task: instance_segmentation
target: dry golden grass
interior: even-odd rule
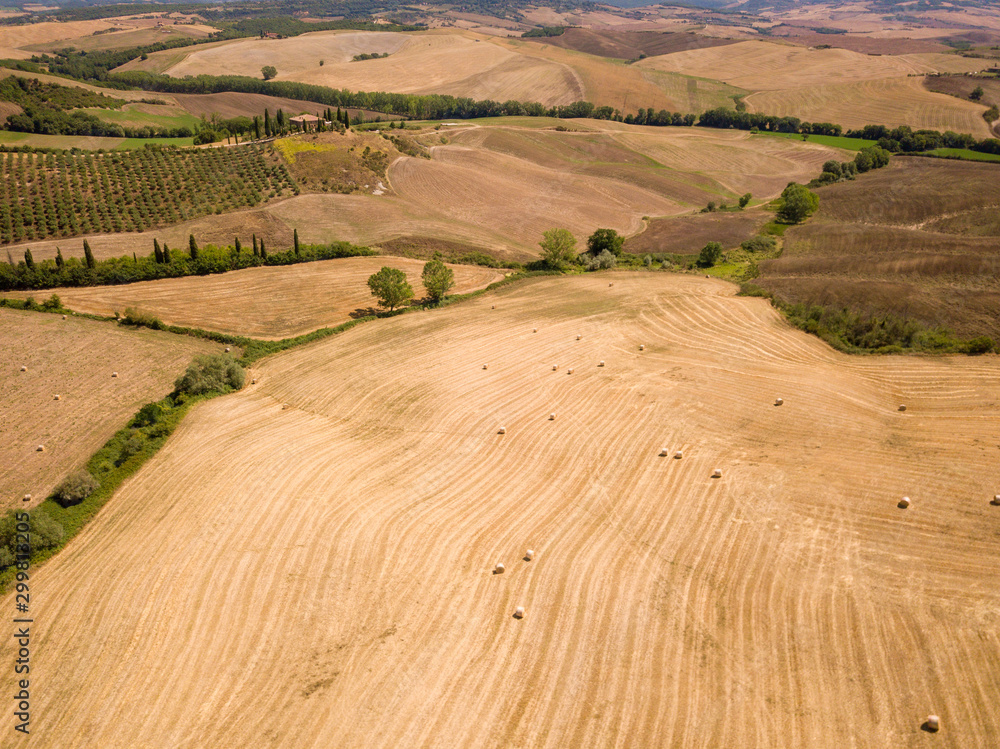
[[[828,85],[936,72],[967,72],[981,69],[984,61],[950,55],[931,53],[873,56],[842,49],[811,49],[793,45],[759,41],[748,41],[730,45],[679,52],[641,60],[637,66],[715,79],[752,91],[770,91],[822,85]]]
[[[995,359],[848,358],[784,324],[766,301],[737,298],[724,282],[660,274],[614,274],[539,281],[447,310],[377,322],[269,360],[254,371],[258,385],[196,407],[168,443],[61,554],[32,574],[32,617],[45,624],[32,651],[32,747],[238,746],[304,747],[499,746],[842,747],[846,745],[984,747],[1000,743],[994,698],[1000,663],[1000,573],[997,568],[995,440],[1000,423],[1000,363]],[[930,738],[919,726],[930,712],[942,716],[942,731]],[[684,460],[656,457],[663,446],[684,451]],[[17,643],[7,637],[0,656],[11,663]],[[12,669],[4,670],[3,688],[14,694]]]
[[[317,32],[283,40],[242,40],[208,49],[201,47],[186,54],[184,60],[166,70],[173,76],[195,75],[202,73],[259,76],[262,65],[275,65],[279,78],[354,90],[449,94],[480,99],[539,101],[547,105],[568,103],[583,98],[583,88],[572,71],[566,66],[515,53],[492,41],[452,30],[445,33],[402,34],[383,32]],[[389,58],[352,62],[354,54],[390,52]]]
[[[66,475],[79,467],[145,403],[162,398],[172,390],[174,381],[196,354],[221,351],[221,345],[152,331],[119,329],[116,324],[73,318],[64,320],[58,315],[0,309],[0,336],[4,350],[0,372],[0,435],[0,511],[21,505],[23,494],[32,493],[32,506],[43,500]],[[36,452],[36,445],[44,445],[45,452]]]
[[[750,110],[780,116],[795,116],[806,121],[837,123],[846,128],[857,128],[869,124],[882,124],[892,127],[908,125],[916,129],[931,129],[970,133],[979,138],[991,137],[991,131],[982,117],[984,106],[925,89],[919,76],[866,81],[757,93],[748,96],[745,100]]]
[[[419,300],[425,293],[421,280],[422,261],[393,257],[357,257],[285,266],[252,268],[219,275],[178,278],[116,286],[58,289],[63,305],[75,311],[106,315],[133,307],[157,317],[167,324],[193,327],[265,339],[281,339],[346,322],[353,312],[376,307],[366,282],[368,277],[386,265],[404,270]],[[504,277],[500,271],[477,266],[453,265],[456,284],[451,293],[464,293],[482,288]],[[49,293],[35,293],[36,299]],[[23,298],[26,293],[10,294]]]
[[[0,58],[21,59],[30,57],[32,53],[22,48],[41,43],[71,39],[92,34],[96,31],[112,28],[114,24],[106,20],[93,20],[91,21],[48,22],[19,25],[10,25],[0,26]]]

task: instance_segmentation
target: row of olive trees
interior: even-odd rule
[[[391,311],[413,299],[414,291],[407,279],[405,272],[399,269],[386,266],[369,277],[367,282],[373,296],[375,296],[380,306],[387,307]],[[453,270],[437,259],[426,262],[422,272],[422,282],[431,301],[437,305],[455,285]]]

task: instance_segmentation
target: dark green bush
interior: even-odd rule
[[[54,494],[56,501],[64,508],[82,501],[99,488],[100,484],[87,470],[78,470],[66,477],[56,488]]]
[[[229,354],[199,356],[188,367],[184,375],[175,382],[175,389],[178,394],[199,395],[215,392],[224,393],[241,389],[245,381],[245,372],[242,366]]]

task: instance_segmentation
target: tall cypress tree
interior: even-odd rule
[[[195,262],[198,258],[199,250],[193,234],[189,234],[189,249],[190,259]]]
[[[169,248],[166,242],[165,242],[162,249],[163,255],[163,260],[164,264],[169,264],[171,261],[171,257],[170,253]]]
[[[260,257],[264,260],[266,260],[268,256],[265,247],[263,237],[260,241]]]
[[[300,246],[297,228],[295,228],[293,233],[294,251],[296,256],[300,255]]]
[[[61,249],[57,247],[57,254],[55,260],[57,267],[61,270],[64,266],[64,259],[61,253]]]
[[[265,108],[264,115],[264,131],[266,137],[271,137],[272,133],[272,126],[270,117],[268,109]]]
[[[159,245],[158,240],[154,237],[154,257],[156,263],[161,264],[164,262],[163,258],[163,254]]]
[[[257,239],[255,234],[252,235],[253,249],[253,254],[255,257],[259,256],[258,244]]]
[[[33,270],[35,266],[32,253],[31,254],[30,248],[24,250],[24,258],[26,266],[29,270]]]
[[[85,239],[83,243],[84,254],[85,258],[85,263],[88,269],[92,269],[96,266],[96,262],[89,244],[89,242]]]
[[[238,237],[236,237],[235,240],[234,245],[236,254],[239,255],[242,249],[240,241]]]

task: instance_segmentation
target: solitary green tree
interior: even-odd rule
[[[742,195],[739,199],[739,207],[742,211],[748,204],[752,198],[752,194],[748,192]]]
[[[538,244],[542,250],[542,259],[546,266],[555,269],[561,269],[576,260],[576,239],[568,230],[560,228],[554,228],[544,232],[542,241]]]
[[[392,311],[396,307],[413,298],[414,294],[412,287],[407,281],[405,273],[401,270],[385,266],[376,273],[369,277],[367,282],[372,294],[376,297],[380,306],[387,307]]]
[[[199,249],[194,237],[192,233],[189,236],[189,252],[191,261],[196,261],[198,258]]]
[[[57,254],[55,260],[56,264],[59,269],[63,269],[65,261],[61,253],[61,249],[57,247]]]
[[[261,70],[262,74],[264,80],[270,80],[276,77],[277,71],[274,66],[263,66]]]
[[[435,303],[439,303],[455,284],[453,271],[440,260],[432,260],[425,264],[422,274],[422,282],[429,296]]]
[[[29,270],[33,270],[35,266],[32,253],[31,254],[30,248],[24,250],[24,258],[26,266]]]
[[[985,92],[981,85],[977,85],[975,89],[971,92],[969,98],[973,101],[977,102],[981,100]]]
[[[300,255],[300,246],[297,228],[293,232],[293,236],[294,252],[296,256]]]
[[[242,249],[242,247],[240,241],[238,237],[235,237],[234,244],[235,252],[238,256],[239,255]]]
[[[91,249],[88,241],[85,239],[83,243],[84,254],[85,258],[85,263],[88,269],[92,269],[96,266],[96,262]]]
[[[606,228],[598,228],[588,239],[588,253],[595,256],[606,250],[617,257],[621,254],[624,240],[615,230]]]
[[[804,186],[796,183],[790,183],[781,194],[781,204],[777,213],[778,220],[787,224],[794,224],[802,222],[818,208],[818,197]]]
[[[699,255],[698,261],[698,265],[702,267],[710,267],[716,264],[722,255],[723,247],[719,242],[709,242],[704,246]]]

